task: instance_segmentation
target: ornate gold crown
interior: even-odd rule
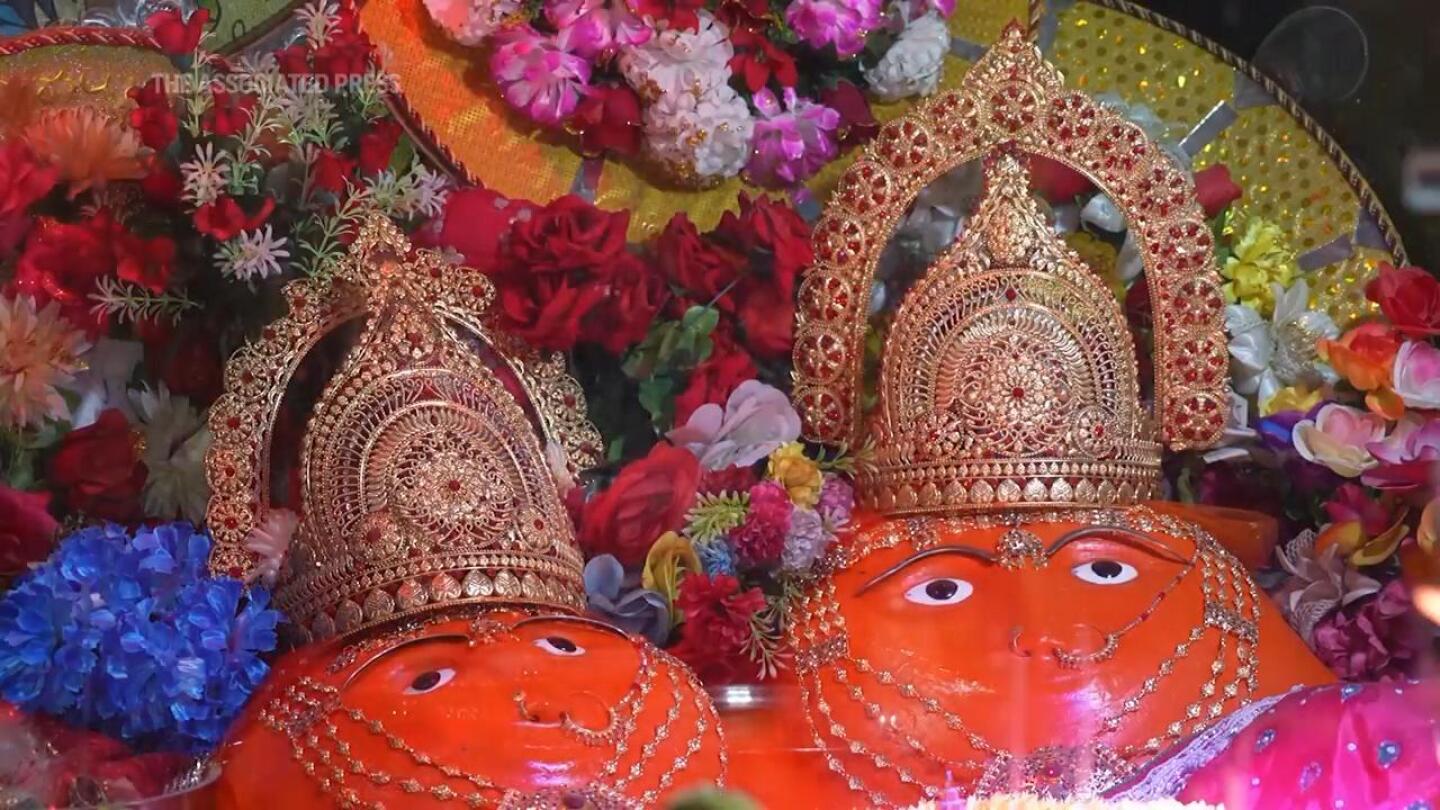
[[[1227,411],[1227,355],[1219,277],[1214,268],[1212,239],[1190,180],[1138,127],[1081,93],[1066,92],[1059,74],[1013,24],[967,75],[961,89],[936,98],[887,126],[844,176],[814,234],[817,261],[802,281],[795,350],[795,392],[810,439],[854,446],[862,440],[861,398],[868,301],[877,265],[888,238],[922,189],[947,172],[974,159],[986,162],[986,191],[962,237],[936,260],[902,303],[884,344],[877,407],[867,424],[877,452],[857,481],[865,505],[893,514],[1133,503],[1156,494],[1162,438],[1172,449],[1205,446],[1220,437]],[[1055,159],[1092,179],[1122,210],[1143,257],[1154,317],[1155,417],[1146,413],[1140,398],[1135,350],[1121,308],[1105,285],[1049,229],[1029,189],[1023,154]]]
[[[541,440],[566,449],[566,463],[576,469],[594,462],[600,436],[585,418],[582,393],[559,359],[540,356],[488,327],[485,314],[494,293],[488,279],[433,252],[414,251],[392,223],[379,215],[368,221],[332,280],[297,281],[285,289],[290,311],[228,361],[225,393],[212,410],[209,423],[216,437],[206,463],[213,494],[207,518],[216,542],[211,568],[242,576],[256,565],[246,539],[270,509],[273,435],[282,400],[301,360],[325,336],[344,323],[363,317],[363,329],[318,401],[306,428],[299,465],[303,513],[277,587],[277,602],[306,639],[344,634],[427,610],[471,603],[492,603],[566,610],[583,609],[582,561]],[[511,392],[504,378],[516,379],[521,391]]]

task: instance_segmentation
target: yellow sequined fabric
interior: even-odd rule
[[[39,104],[44,107],[88,106],[102,110],[124,121],[133,105],[126,93],[132,87],[143,83],[153,76],[174,73],[174,69],[166,56],[153,49],[129,44],[78,43],[60,35],[65,29],[54,29],[7,43],[15,52],[0,51],[0,84],[27,82],[37,91]],[[16,110],[3,110],[0,115],[13,116]],[[26,42],[24,49],[16,48],[18,42]]]

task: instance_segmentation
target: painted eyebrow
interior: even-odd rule
[[[469,642],[469,637],[463,634],[451,633],[440,634],[403,640],[391,646],[385,648],[375,653],[356,668],[346,679],[340,688],[344,690],[364,671],[381,660],[400,650],[418,645],[439,642]]]
[[[528,617],[517,622],[512,626],[512,630],[534,623],[543,621],[572,623],[608,632],[623,638],[630,638],[626,633],[613,625],[587,616],[545,615]]]
[[[1185,557],[1175,552],[1154,536],[1128,529],[1117,527],[1096,527],[1092,526],[1073,530],[1060,536],[1046,549],[1046,558],[1051,557],[1061,549],[1072,542],[1092,537],[1120,542],[1169,561],[1184,565],[1192,564],[1195,559]]]
[[[996,561],[995,554],[976,547],[964,545],[947,545],[923,550],[915,553],[881,572],[862,584],[856,592],[857,597],[884,580],[898,573],[913,564],[932,557],[955,555],[970,557],[993,565]]]

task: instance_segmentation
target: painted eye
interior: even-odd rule
[[[562,636],[550,636],[535,640],[534,645],[546,652],[556,656],[569,657],[579,656],[585,654],[585,649],[569,639]]]
[[[448,684],[454,677],[456,673],[453,668],[443,668],[434,670],[428,670],[417,675],[405,690],[403,694],[412,695],[425,694],[436,690]]]
[[[910,602],[923,605],[945,605],[956,604],[965,600],[973,593],[974,588],[968,581],[952,578],[936,578],[913,586],[905,592],[905,598]]]
[[[1135,579],[1138,575],[1137,570],[1131,565],[1111,560],[1102,559],[1083,563],[1074,567],[1071,572],[1079,579],[1086,582],[1099,585],[1113,585],[1125,583]]]

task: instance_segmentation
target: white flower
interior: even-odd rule
[[[1230,406],[1221,439],[1217,446],[1203,455],[1203,460],[1208,464],[1237,459],[1249,458],[1250,454],[1248,445],[1258,438],[1258,432],[1249,426],[1249,403],[1245,397],[1231,391],[1229,395]]]
[[[477,46],[520,11],[522,4],[517,0],[424,0],[424,4],[432,20],[452,39],[466,46]]]
[[[1231,371],[1235,390],[1242,394],[1254,395],[1263,406],[1281,387],[1298,384],[1312,386],[1335,381],[1335,373],[1319,359],[1316,344],[1319,338],[1338,338],[1339,329],[1329,315],[1321,311],[1308,309],[1309,291],[1307,282],[1301,279],[1285,291],[1278,283],[1273,285],[1276,303],[1272,319],[1268,323],[1255,309],[1243,304],[1233,304],[1226,307],[1226,326],[1231,337],[1229,349],[1232,358]]]
[[[133,424],[135,418],[127,388],[134,371],[143,358],[144,345],[137,341],[119,340],[101,337],[86,357],[87,370],[77,375],[75,388],[80,400],[73,410],[71,420],[73,428],[82,428],[94,423],[101,412],[109,408],[119,408]]]
[[[0,428],[21,429],[41,426],[48,420],[68,419],[72,413],[62,391],[73,387],[76,372],[84,366],[82,357],[90,347],[84,336],[61,314],[59,304],[53,301],[38,309],[31,295],[13,297],[0,296]]]
[[[283,508],[269,509],[263,518],[248,534],[244,542],[246,549],[258,557],[255,567],[247,578],[252,581],[258,580],[268,587],[274,583],[299,523],[299,517],[295,512]]]
[[[1379,464],[1368,449],[1369,445],[1379,442],[1386,437],[1386,419],[1368,411],[1334,403],[1330,403],[1320,408],[1313,419],[1302,420],[1292,428],[1292,442],[1297,452],[1306,460],[1326,467],[1342,477],[1355,478]]]
[[[250,280],[279,274],[282,270],[280,260],[289,258],[289,252],[285,248],[288,241],[283,237],[275,239],[271,226],[267,224],[264,228],[241,233],[233,239],[221,245],[215,256],[224,275],[241,280]]]
[[[156,389],[144,389],[131,393],[132,405],[144,435],[143,461],[148,471],[143,491],[144,508],[148,516],[159,519],[183,518],[195,522],[204,519],[209,493],[205,475],[204,459],[212,437],[198,414],[186,398],[173,396],[163,384]]]
[[[944,58],[950,49],[951,37],[947,24],[939,14],[931,12],[908,23],[895,42],[874,67],[862,69],[871,90],[881,101],[890,102],[917,95],[927,95],[934,92],[940,80]]]
[[[730,76],[729,63],[734,54],[727,28],[706,11],[699,11],[699,26],[693,31],[671,29],[661,32],[644,44],[625,49],[617,62],[627,82],[648,103],[654,103],[663,97],[684,95],[699,96],[728,83]]]
[[[215,201],[225,187],[229,175],[228,154],[222,150],[217,157],[213,144],[207,143],[198,147],[194,153],[194,159],[180,165],[183,182],[182,194],[185,199],[198,207]]]
[[[1312,644],[1315,626],[1333,611],[1380,590],[1380,584],[1351,567],[1339,553],[1339,545],[1331,543],[1320,555],[1315,552],[1317,534],[1312,530],[1307,530],[1290,541],[1276,554],[1282,566],[1290,576],[1275,596],[1286,618],[1307,644]]]
[[[751,465],[766,457],[780,446],[798,439],[800,431],[800,419],[784,392],[755,380],[747,380],[739,385],[729,397],[723,411],[718,404],[708,403],[695,409],[685,425],[669,432],[667,436],[674,444],[687,447],[699,459],[704,470],[717,470]]]
[[[575,487],[576,481],[570,470],[570,466],[565,448],[557,442],[551,441],[545,445],[545,457],[558,491],[562,498]]]
[[[679,178],[701,183],[710,179],[736,176],[743,169],[750,157],[754,122],[748,104],[729,86],[723,83],[698,96],[688,93],[668,94],[646,108],[644,114],[645,145],[649,154]]]

